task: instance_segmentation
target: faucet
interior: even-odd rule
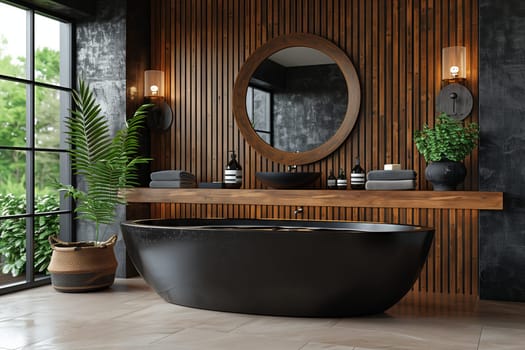
[[[294,171],[296,172],[297,170],[297,165],[289,165],[287,168],[287,169],[289,172]]]

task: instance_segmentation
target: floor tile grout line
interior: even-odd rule
[[[481,339],[483,332],[483,331],[485,327],[483,326],[481,326],[480,333],[478,339],[477,350],[479,350],[480,349]]]
[[[238,329],[251,323],[257,320],[254,318],[252,318],[234,328],[229,331],[228,332],[228,333],[235,334],[242,334],[242,332],[236,332]]]
[[[149,345],[157,345],[163,340],[167,338],[183,331],[188,328],[180,328],[175,332],[165,335],[165,336],[154,341],[149,343]]]

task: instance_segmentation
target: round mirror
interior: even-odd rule
[[[234,86],[233,106],[237,124],[248,143],[268,159],[290,165],[312,163],[327,156],[343,143],[353,128],[359,112],[360,92],[358,77],[351,62],[344,52],[328,40],[309,34],[291,34],[273,39],[258,49],[243,65]]]

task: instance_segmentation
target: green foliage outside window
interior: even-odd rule
[[[18,219],[8,219],[0,220],[0,254],[3,260],[2,267],[2,273],[6,274],[10,273],[13,277],[19,276],[25,272],[26,256],[26,218],[20,218]],[[49,264],[52,252],[51,248],[48,241],[48,237],[59,232],[59,215],[45,216],[38,216],[34,218],[34,242],[35,246],[34,265],[34,271],[37,273],[45,273]],[[26,200],[25,195],[17,196],[10,194],[4,195],[0,194],[0,216],[13,215],[26,211]],[[45,195],[34,199],[37,212],[52,212],[59,210],[59,204],[57,198],[51,195]]]
[[[26,127],[27,86],[21,83],[0,79],[0,217],[26,213],[26,152],[22,150],[1,149],[1,147],[26,147]],[[9,274],[15,277],[24,274],[26,265],[26,218],[0,219],[0,273]],[[40,87],[36,87],[34,99],[36,147],[45,148],[58,148],[60,135],[57,123],[60,104],[57,90]],[[52,186],[59,178],[58,154],[51,152],[38,152],[38,167],[35,171],[35,213],[59,211],[59,200],[56,188]],[[59,215],[34,216],[34,242],[35,246],[34,267],[35,273],[46,273],[52,251],[48,242],[48,236],[59,232]],[[38,79],[57,84],[60,79],[60,52],[47,48],[38,48],[35,52],[35,75]],[[8,42],[0,35],[0,70],[3,75],[20,77],[24,76],[26,61],[25,57],[13,57],[7,53]]]
[[[24,84],[16,83],[6,80],[0,80],[0,146],[15,147],[26,147],[26,89]],[[57,119],[56,115],[59,111],[59,99],[49,97],[55,91],[38,87],[35,91],[35,134],[39,136],[37,142],[37,147],[48,148],[56,148],[59,143],[60,134],[53,122]],[[23,152],[0,150],[0,194],[25,194],[25,158]],[[59,65],[60,59],[59,52],[46,48],[35,50],[35,62],[39,62],[35,69],[36,76],[45,77],[47,81],[59,81]],[[56,160],[53,155],[48,152],[42,152],[40,160],[42,168],[37,170],[36,185],[44,187],[38,189],[38,193],[49,193],[56,190],[46,186],[45,183],[51,183],[53,179],[59,179],[58,167],[53,164]],[[5,48],[7,44],[6,40],[0,37],[0,65],[1,71],[8,75],[17,76],[23,75],[26,59],[22,57],[14,58],[7,54]]]

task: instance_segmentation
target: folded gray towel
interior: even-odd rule
[[[373,170],[368,172],[367,177],[368,180],[382,180],[380,181],[387,180],[415,180],[417,175],[414,170]]]
[[[185,181],[152,181],[150,182],[149,187],[154,188],[195,188],[196,186],[196,182],[194,181],[189,181],[183,180]]]
[[[173,181],[184,180],[195,181],[195,176],[192,174],[188,172],[181,170],[162,170],[164,171],[160,171],[152,172],[150,175],[151,180],[154,181]]]
[[[367,181],[365,186],[366,190],[414,190],[416,187],[416,180],[388,180],[384,181],[376,180]]]

